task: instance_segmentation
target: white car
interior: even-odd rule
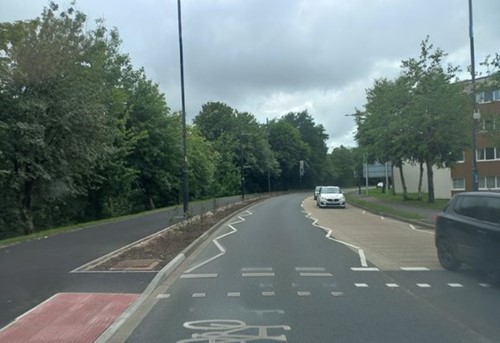
[[[321,208],[326,207],[336,207],[345,208],[346,206],[345,198],[342,192],[339,187],[335,186],[322,186],[319,191],[317,198],[317,206]]]

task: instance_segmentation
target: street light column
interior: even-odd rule
[[[468,0],[469,8],[469,31],[470,43],[471,65],[471,74],[472,92],[473,116],[472,141],[472,191],[478,191],[479,187],[479,177],[477,167],[477,150],[476,146],[477,142],[477,126],[480,115],[477,107],[476,94],[475,71],[474,41],[473,32],[473,15],[472,0]]]

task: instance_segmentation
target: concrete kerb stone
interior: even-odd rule
[[[134,303],[106,330],[99,337],[94,343],[105,343],[110,341],[115,334],[119,331],[122,326],[145,302],[159,285],[165,281],[181,264],[184,260],[206,241],[209,237],[227,222],[237,214],[232,213],[221,220],[195,240],[164,267],[157,274],[144,291]],[[246,210],[252,206],[257,202],[267,199],[269,197],[262,197],[241,209],[238,213]],[[242,203],[240,202],[233,204],[236,205]],[[226,207],[232,207],[230,205]]]

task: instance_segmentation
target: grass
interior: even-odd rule
[[[358,196],[351,194],[347,193],[345,194],[347,202],[351,204],[360,206],[364,208],[388,215],[392,215],[398,217],[411,220],[422,219],[422,217],[415,213],[401,210],[390,207],[379,203],[375,203],[364,200]]]
[[[171,208],[180,207],[177,205],[174,206],[143,212],[117,217],[103,219],[99,220],[76,224],[55,228],[44,230],[27,235],[18,236],[1,240],[0,241],[0,247],[8,246],[27,241],[42,239],[62,233],[80,230],[88,227],[121,221],[154,213],[164,211]]]
[[[448,203],[448,199],[437,199],[432,203],[427,202],[427,193],[422,193],[422,200],[418,200],[418,193],[408,193],[408,199],[406,200],[403,199],[403,194],[397,194],[395,195],[382,193],[381,189],[369,189],[368,194],[370,196],[382,199],[388,201],[416,207],[440,210]],[[365,190],[363,190],[363,194],[367,194]]]

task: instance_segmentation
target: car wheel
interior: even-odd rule
[[[456,257],[455,251],[455,247],[453,243],[450,239],[446,238],[442,238],[437,241],[437,252],[439,261],[443,268],[451,271],[455,271],[459,269],[461,265],[461,263]]]

